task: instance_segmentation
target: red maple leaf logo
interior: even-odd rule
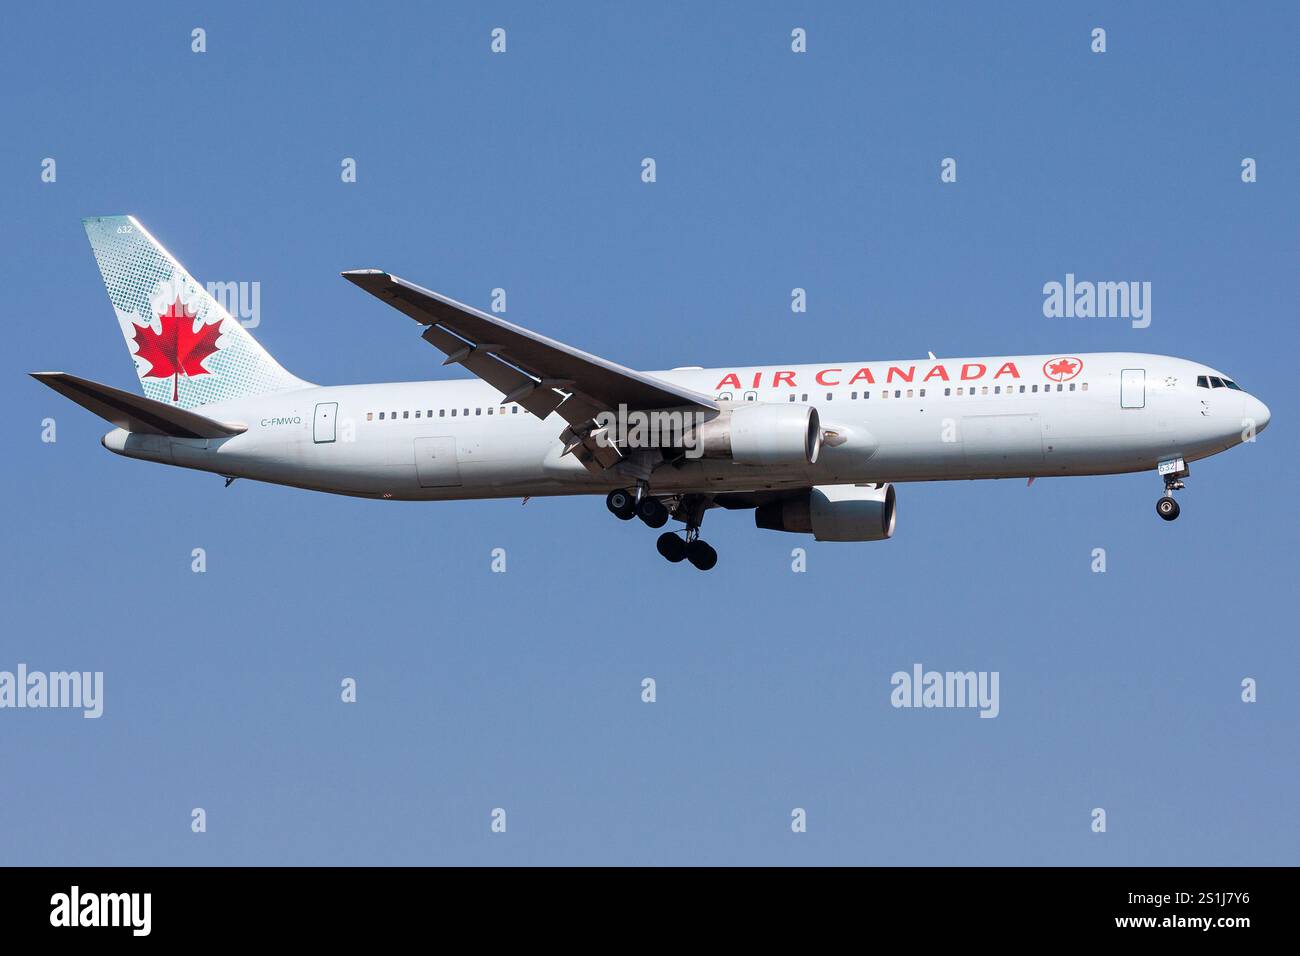
[[[194,314],[178,298],[166,311],[158,316],[162,332],[155,332],[151,326],[135,326],[135,340],[138,347],[137,356],[146,360],[150,367],[143,377],[152,378],[173,377],[173,402],[178,401],[178,382],[180,373],[190,377],[210,373],[200,363],[217,350],[216,341],[220,334],[220,322],[202,325],[194,331]]]
[[[1055,359],[1050,359],[1044,363],[1043,370],[1045,376],[1060,382],[1067,381],[1077,376],[1081,370],[1082,366],[1081,360],[1071,357],[1062,357]]]

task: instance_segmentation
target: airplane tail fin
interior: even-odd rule
[[[222,305],[201,285],[131,216],[90,217],[82,220],[121,330],[134,361],[144,396],[182,410],[252,395],[310,386],[284,369]]]

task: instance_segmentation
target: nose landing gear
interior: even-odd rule
[[[1185,487],[1182,479],[1191,474],[1182,457],[1158,463],[1158,473],[1163,477],[1165,489],[1164,494],[1156,503],[1157,514],[1166,521],[1172,521],[1178,518],[1181,509],[1173,496],[1174,491],[1181,490]]]

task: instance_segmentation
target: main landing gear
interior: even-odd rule
[[[1165,489],[1163,496],[1157,500],[1156,507],[1157,514],[1166,521],[1172,521],[1178,518],[1180,513],[1180,508],[1173,495],[1173,491],[1182,490],[1185,486],[1181,479],[1188,476],[1190,472],[1182,458],[1159,463],[1157,472],[1163,477]]]
[[[666,524],[670,516],[667,508],[660,500],[643,494],[634,496],[625,490],[617,489],[607,495],[607,508],[617,517],[623,521],[638,517],[651,528],[659,528]]]
[[[700,496],[685,496],[677,502],[675,510],[678,518],[686,522],[684,537],[675,532],[666,532],[658,537],[656,547],[660,554],[671,562],[676,563],[686,560],[700,570],[709,570],[716,565],[718,557],[716,551],[699,537],[699,527],[707,502],[691,500]],[[634,493],[619,488],[609,493],[606,502],[608,510],[622,521],[638,517],[648,526],[655,529],[664,527],[672,513],[662,500],[649,495],[645,486],[641,484]]]
[[[661,555],[671,562],[676,563],[687,560],[698,569],[704,571],[712,569],[716,565],[718,557],[716,550],[698,537],[698,528],[687,528],[685,539],[674,532],[666,532],[659,537],[656,544],[657,549]]]
[[[626,491],[621,489],[616,489],[607,496],[606,504],[611,513],[621,520],[629,520],[635,515],[636,503],[634,497]]]

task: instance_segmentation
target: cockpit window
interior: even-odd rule
[[[1202,375],[1197,377],[1196,382],[1197,387],[1204,388],[1221,388],[1225,387],[1231,389],[1240,391],[1244,390],[1238,384],[1231,380],[1215,376],[1210,376]]]

